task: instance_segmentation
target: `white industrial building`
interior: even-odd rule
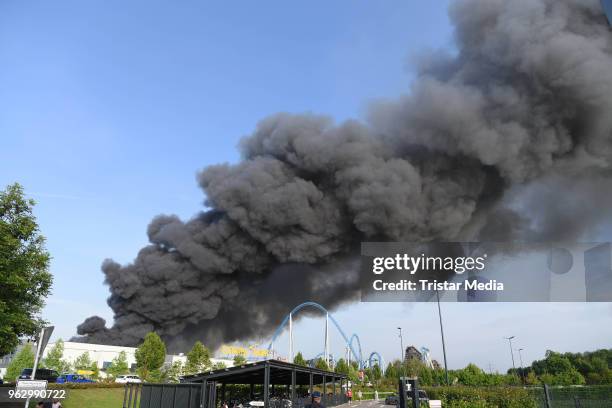
[[[128,365],[133,370],[136,366],[135,352],[136,348],[108,345],[73,342],[64,342],[64,346],[63,359],[73,364],[78,357],[87,352],[92,362],[96,362],[99,368],[103,370],[107,368],[112,362],[122,351],[125,352]],[[45,359],[56,343],[49,343],[45,349],[43,356]]]
[[[96,363],[101,370],[108,368],[114,359],[118,357],[121,352],[125,352],[128,365],[132,371],[136,369],[135,347],[127,347],[108,345],[86,343],[74,342],[64,342],[64,346],[63,359],[73,364],[77,358],[87,351],[91,361]],[[166,364],[171,364],[177,361],[181,361],[184,365],[186,362],[186,356],[183,353],[176,355],[167,354],[166,358]],[[214,364],[222,362],[228,367],[233,366],[233,360],[211,358],[211,362]],[[49,343],[46,348],[43,354],[44,359],[53,347],[56,343]]]
[[[73,364],[78,357],[87,352],[92,362],[96,362],[101,371],[101,375],[104,376],[104,371],[121,352],[125,352],[127,363],[130,370],[134,371],[136,367],[135,351],[136,347],[126,347],[109,345],[72,342],[64,342],[63,359]],[[0,379],[4,377],[7,368],[11,361],[23,345],[22,344],[12,353],[0,358]],[[166,364],[170,365],[177,361],[181,361],[184,365],[186,362],[186,356],[182,353],[175,355],[168,354],[166,357]],[[227,367],[233,366],[233,360],[229,359],[225,359],[211,358],[212,364],[223,363]],[[46,358],[51,349],[55,346],[55,343],[49,343],[44,350],[42,358]],[[36,346],[33,344],[34,351]]]

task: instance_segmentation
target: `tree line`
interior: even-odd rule
[[[199,373],[207,371],[225,368],[225,364],[221,362],[215,364],[211,363],[211,351],[198,340],[186,355],[185,364],[180,360],[166,365],[167,348],[163,340],[156,333],[150,332],[135,351],[136,372],[143,380],[153,382],[178,382],[180,377]],[[128,364],[126,352],[122,351],[110,363],[107,368],[99,367],[97,362],[92,360],[88,352],[84,352],[72,362],[64,359],[64,343],[60,338],[39,363],[39,367],[55,370],[60,373],[69,373],[81,370],[91,372],[87,376],[93,379],[103,379],[111,381],[119,375],[130,374],[131,368]],[[26,343],[16,355],[7,368],[6,379],[11,381],[19,376],[24,368],[33,368],[35,356],[35,351],[30,343]],[[234,365],[240,365],[246,363],[245,355],[234,355]],[[103,370],[105,375],[100,375]]]
[[[486,386],[539,385],[543,384],[554,385],[579,385],[586,384],[593,385],[612,384],[612,349],[604,349],[595,351],[580,353],[560,353],[548,350],[544,359],[535,361],[529,367],[510,369],[505,373],[487,372],[474,364],[468,364],[464,369],[448,370],[449,385]],[[413,376],[418,377],[421,384],[425,386],[446,385],[446,375],[443,368],[430,368],[418,359],[401,362],[397,360],[388,363],[384,371],[377,365],[364,369],[364,382],[370,382],[376,387],[394,389],[399,376]],[[359,382],[359,368],[357,362],[353,361],[349,363],[344,359],[339,359],[331,370],[323,358],[319,358],[313,362],[306,361],[301,353],[297,353],[293,362],[299,365],[307,366],[312,363],[316,368],[342,373],[355,383]]]
[[[531,365],[527,367],[509,370],[509,373],[513,373],[525,379],[527,384],[542,383],[553,385],[580,385],[584,384],[595,385],[612,384],[612,349],[599,349],[601,350],[579,353],[561,353],[550,350],[547,351],[544,359],[535,361]]]

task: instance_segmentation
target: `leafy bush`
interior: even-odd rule
[[[423,387],[427,392],[430,399],[442,400],[443,406],[452,408],[537,408],[536,402],[529,394],[526,389],[515,387],[477,387],[453,386],[451,387]]]

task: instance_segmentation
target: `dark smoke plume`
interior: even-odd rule
[[[357,298],[357,256],[361,240],[418,241],[473,239],[516,240],[578,237],[591,229],[610,207],[610,168],[612,153],[612,35],[598,0],[467,0],[454,3],[450,9],[457,45],[456,54],[430,53],[417,61],[417,77],[407,97],[373,106],[367,123],[351,121],[337,125],[329,118],[310,115],[277,114],[260,122],[253,134],[242,141],[243,160],[239,164],[210,166],[198,174],[198,181],[206,195],[208,209],[187,222],[165,214],[154,219],[148,229],[150,244],[141,250],[132,264],[122,266],[108,259],[102,266],[111,294],[108,302],[116,317],[110,329],[101,318],[91,317],[77,328],[84,341],[134,345],[153,329],[178,350],[198,339],[213,347],[225,342],[268,335],[290,308],[304,300],[315,300],[331,308]],[[578,208],[588,222],[567,221]],[[588,179],[590,187],[571,189]],[[601,200],[593,208],[591,200]]]

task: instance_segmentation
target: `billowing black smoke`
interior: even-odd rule
[[[185,222],[172,215],[155,217],[147,230],[151,244],[140,251],[133,264],[123,266],[107,259],[102,268],[111,291],[108,303],[115,313],[115,323],[108,329],[101,318],[91,317],[77,328],[84,341],[135,345],[152,329],[162,335],[175,350],[200,339],[208,345],[269,334],[291,307],[308,299],[333,307],[358,297],[357,256],[361,240],[395,241],[548,239],[578,237],[598,222],[611,202],[610,166],[612,157],[612,36],[598,0],[467,0],[454,3],[449,12],[456,29],[457,54],[429,53],[417,62],[417,78],[410,93],[399,100],[373,106],[367,124],[351,121],[336,126],[329,118],[310,115],[277,114],[260,122],[253,134],[242,141],[243,162],[208,167],[197,175],[210,209]]]

